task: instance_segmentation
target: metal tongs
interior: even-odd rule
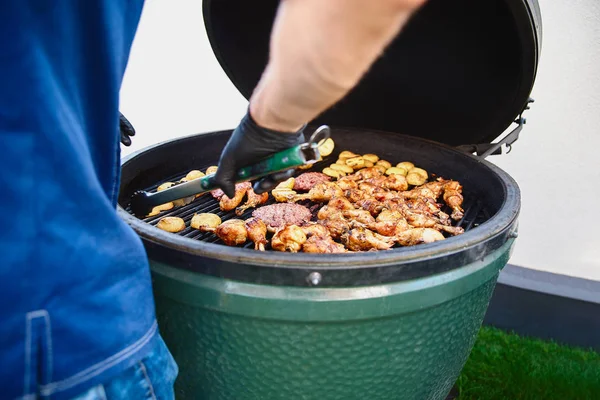
[[[242,168],[237,173],[236,183],[254,180],[272,174],[304,165],[314,164],[320,160],[319,143],[330,137],[330,127],[323,125],[316,129],[307,142],[272,155],[256,164]],[[162,191],[151,193],[144,191],[137,191],[131,196],[130,206],[132,213],[139,217],[144,217],[151,213],[154,207],[162,204],[218,189],[214,179],[214,173],[191,181],[178,184]]]

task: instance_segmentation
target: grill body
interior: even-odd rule
[[[128,196],[135,190],[148,187],[196,168],[214,163],[230,132],[218,132],[169,141],[124,159],[119,213],[143,238],[151,264],[160,330],[181,368],[176,388],[179,399],[398,399],[444,399],[467,358],[484,315],[500,269],[507,263],[514,241],[520,204],[518,186],[508,175],[493,165],[443,145],[412,137],[382,132],[334,128],[333,135],[338,151],[370,152],[394,162],[409,160],[435,174],[461,181],[465,189],[465,198],[478,204],[467,222],[471,228],[462,235],[431,244],[380,252],[342,255],[319,255],[261,252],[206,242],[200,237],[187,237],[163,232],[126,212]],[[307,276],[318,271],[323,278],[318,286],[310,288]],[[189,217],[203,204],[201,199],[189,205]]]

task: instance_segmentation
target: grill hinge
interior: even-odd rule
[[[513,122],[517,124],[517,127],[499,141],[495,143],[489,143],[465,145],[457,146],[457,149],[469,153],[475,154],[482,159],[486,158],[490,155],[498,155],[503,154],[503,146],[504,144],[507,150],[504,154],[508,154],[512,149],[512,144],[518,140],[521,131],[526,120],[523,116],[524,111],[530,109],[530,104],[534,102],[534,99],[529,98],[524,108],[519,115],[519,117]]]

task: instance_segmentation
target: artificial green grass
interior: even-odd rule
[[[550,400],[554,399],[567,400],[600,400],[600,354],[593,351],[559,345],[555,343],[521,337],[515,334],[509,334],[495,328],[483,327],[480,332],[477,341],[456,385],[460,394],[457,400],[486,400],[491,399],[530,400]]]

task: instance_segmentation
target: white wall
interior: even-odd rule
[[[596,221],[597,207],[600,203],[600,26],[600,3],[596,0],[540,0],[544,30],[543,50],[536,85],[532,94],[536,102],[527,114],[528,123],[510,154],[491,159],[518,180],[523,193],[523,203],[518,244],[511,263],[535,269],[600,280],[600,240]],[[131,148],[124,148],[124,154],[173,137],[234,127],[245,112],[247,103],[228,80],[215,59],[205,34],[201,12],[201,0],[147,0],[121,93],[121,109],[139,131]]]

